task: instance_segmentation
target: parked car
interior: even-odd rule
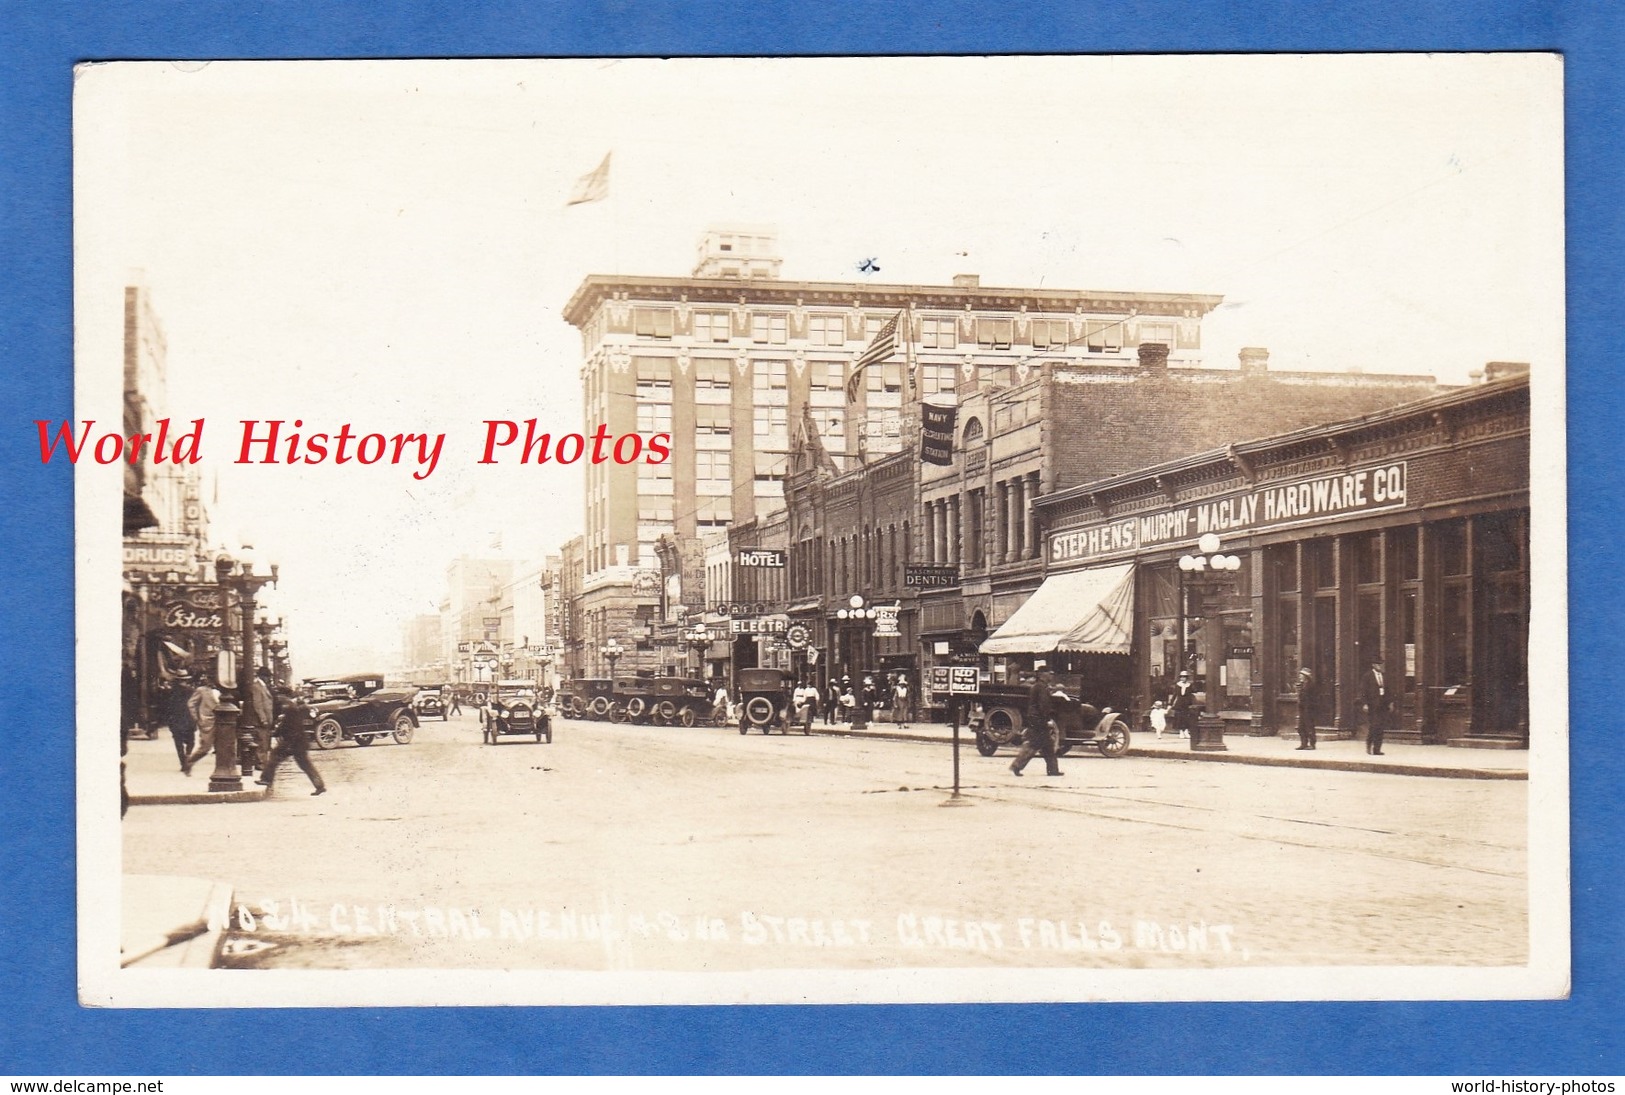
[[[382,674],[359,674],[339,678],[305,681],[307,692],[314,716],[310,737],[319,749],[333,749],[346,740],[368,747],[377,739],[386,736],[403,745],[411,742],[419,719],[412,703],[418,691],[416,686],[386,686]]]
[[[420,719],[427,717],[438,717],[443,721],[448,720],[448,698],[442,685],[421,686],[413,703],[414,709]]]
[[[483,744],[498,745],[503,737],[533,735],[536,742],[552,742],[551,717],[540,696],[534,682],[526,679],[500,680],[490,690],[487,704],[480,712]]]
[[[750,729],[759,729],[764,735],[776,728],[783,734],[789,734],[792,718],[794,678],[787,670],[752,668],[739,670],[736,674],[736,684],[740,698],[739,733],[744,736]],[[804,722],[802,729],[804,734],[811,733]]]
[[[613,682],[607,678],[579,678],[567,682],[561,686],[559,705],[561,713],[568,718],[590,718],[603,719],[609,716],[613,701]]]
[[[1104,757],[1117,757],[1127,751],[1130,739],[1129,720],[1126,713],[1108,706],[1102,708],[1076,700],[1074,687],[1057,686],[1052,695],[1055,746],[1058,755],[1066,755],[1074,746],[1094,745]],[[993,756],[1001,746],[1019,746],[1022,741],[1027,685],[984,685],[980,692],[971,698],[969,725],[975,735],[978,752],[984,756]]]

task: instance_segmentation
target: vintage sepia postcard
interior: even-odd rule
[[[74,466],[77,542],[80,1003],[116,1007],[1555,998],[1569,991],[1562,62],[1551,53],[601,60],[114,62],[80,66],[74,95],[75,416],[35,422],[40,461]]]

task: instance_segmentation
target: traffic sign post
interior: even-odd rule
[[[960,697],[977,693],[981,684],[979,666],[947,666],[949,702],[952,711],[953,731],[953,789],[950,797],[942,802],[942,806],[969,806],[971,802],[960,793],[960,744],[965,702]]]

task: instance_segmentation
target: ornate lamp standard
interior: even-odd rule
[[[868,628],[872,627],[879,614],[876,608],[862,594],[853,594],[848,598],[847,606],[837,610],[836,617],[841,623],[856,624],[860,628],[858,645],[863,648],[868,645],[861,641]],[[867,727],[870,710],[869,702],[873,697],[865,695],[853,712],[854,728]],[[851,644],[847,644],[847,670],[851,671],[852,653]]]
[[[1187,599],[1189,589],[1198,591],[1204,602],[1233,586],[1233,579],[1227,576],[1241,570],[1242,562],[1240,556],[1222,553],[1222,541],[1217,534],[1207,533],[1198,538],[1197,553],[1183,555],[1179,560],[1179,639],[1182,670],[1193,671],[1196,652],[1192,649],[1188,632],[1188,621],[1193,614],[1188,612]],[[1194,751],[1228,751],[1223,739],[1223,721],[1204,709],[1190,735],[1190,749]],[[1210,697],[1218,682],[1209,678],[1206,682],[1206,690]],[[1194,614],[1197,618],[1205,618],[1205,607],[1203,612]]]
[[[279,567],[272,563],[269,575],[255,575],[251,560],[238,560],[223,551],[215,561],[217,583],[222,591],[222,649],[227,652],[233,644],[230,594],[236,595],[241,663],[235,667],[234,682],[237,704],[225,695],[216,712],[215,756],[217,761],[208,786],[210,792],[229,792],[242,790],[239,763],[239,743],[252,768],[258,760],[260,726],[251,701],[251,684],[254,674],[256,594],[265,584],[276,584]]]
[[[600,649],[600,653],[609,666],[609,676],[613,681],[616,663],[626,651],[616,639],[611,638]]]
[[[695,673],[697,677],[704,677],[704,655],[711,642],[710,631],[703,623],[686,628],[683,634],[684,642],[695,652],[696,660],[696,666]]]

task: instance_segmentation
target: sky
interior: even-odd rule
[[[207,421],[203,468],[222,545],[247,544],[282,568],[272,607],[285,618],[299,675],[377,668],[394,654],[405,618],[438,609],[449,561],[461,552],[538,560],[582,529],[580,469],[476,464],[485,419],[538,419],[557,430],[581,428],[580,338],[560,314],[581,279],[594,272],[686,276],[705,227],[726,222],[776,227],[786,279],[945,284],[957,273],[979,273],[983,285],[1220,294],[1225,300],[1203,325],[1204,364],[1232,366],[1241,346],[1267,346],[1273,368],[1425,373],[1458,384],[1488,361],[1527,361],[1550,393],[1562,393],[1561,63],[1546,55],[1353,56],[127,63],[82,68],[75,96],[75,220],[79,414],[100,406],[115,421],[121,285],[140,278],[166,331],[170,415]],[[235,465],[240,420],[303,419],[306,432],[447,433],[443,456],[426,480],[404,467]],[[573,184],[612,152],[608,200],[566,207]]]

